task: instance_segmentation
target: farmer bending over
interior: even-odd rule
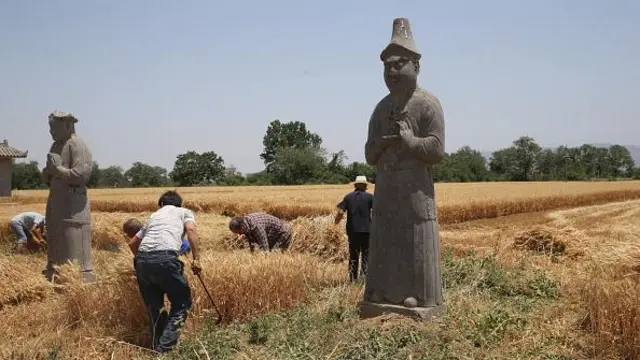
[[[35,241],[41,245],[45,243],[45,236],[44,232],[45,224],[45,216],[42,215],[36,212],[24,212],[13,217],[10,221],[9,225],[11,232],[16,236],[16,251],[21,252],[25,252],[27,243],[30,241]]]
[[[182,198],[176,191],[167,191],[160,198],[158,202],[160,209],[151,215],[145,224],[129,243],[131,250],[135,255],[134,264],[140,291],[148,310],[151,330],[153,335],[153,349],[159,352],[167,352],[175,346],[178,340],[192,302],[190,287],[183,272],[184,264],[177,256],[182,244],[182,235],[186,232],[190,244],[193,260],[191,267],[194,274],[198,275],[201,271],[197,243],[198,238],[196,228],[195,217],[192,211],[182,207]],[[164,294],[166,294],[171,304],[165,327],[159,311],[164,306]]]
[[[256,244],[262,251],[269,251],[276,249],[286,250],[289,246],[292,235],[291,229],[288,223],[274,216],[264,213],[253,213],[243,216],[239,216],[232,218],[229,224],[229,228],[233,233],[245,235],[249,244],[252,253]]]
[[[123,231],[127,237],[132,241],[137,233],[141,230],[143,226],[142,222],[134,218],[130,218],[124,222],[123,227]],[[184,235],[183,235],[181,248],[178,252],[179,255],[188,255],[190,252],[190,247],[188,238]]]

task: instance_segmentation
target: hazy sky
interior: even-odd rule
[[[578,145],[586,142],[640,144],[640,1],[487,0],[483,1],[231,1],[88,1],[0,0],[0,136],[44,165],[51,139],[48,133],[47,114],[55,109],[72,112],[78,117],[77,132],[87,141],[101,167],[120,165],[126,169],[136,160],[171,169],[178,153],[213,150],[244,173],[261,170],[262,138],[270,120],[305,121],[309,129],[321,135],[329,152],[344,148],[351,161],[363,161],[368,119],[376,103],[386,94],[379,55],[390,39],[393,17],[409,17],[418,47],[423,54],[420,84],[440,97],[445,113],[447,152],[465,145],[484,151],[507,146],[520,135],[533,136],[542,146]]]

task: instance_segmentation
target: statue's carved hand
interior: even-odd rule
[[[52,153],[48,153],[47,156],[47,162],[46,164],[45,171],[49,176],[54,177],[60,173],[60,169],[62,166],[62,160],[59,154]]]
[[[414,136],[414,132],[413,131],[406,121],[398,121],[399,131],[400,136],[404,142],[404,143],[408,144],[409,143],[413,140]]]
[[[62,161],[60,155],[55,153],[48,153],[47,158],[47,166],[55,168],[62,165]]]

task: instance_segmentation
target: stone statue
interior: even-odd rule
[[[65,263],[69,260],[78,260],[80,264],[83,278],[85,282],[93,282],[95,278],[93,272],[91,245],[91,222],[90,205],[87,195],[87,184],[93,168],[92,154],[86,144],[75,132],[75,124],[79,121],[70,113],[54,112],[49,115],[50,133],[54,141],[47,158],[46,166],[43,173],[46,182],[50,189],[46,207],[46,212],[48,239],[48,260],[45,274],[50,281],[54,272],[53,266]]]
[[[439,232],[434,195],[434,185],[432,175],[432,166],[440,162],[444,154],[444,115],[440,102],[434,95],[418,86],[419,62],[421,55],[416,47],[408,18],[396,18],[393,22],[393,30],[390,44],[383,50],[380,56],[384,66],[384,79],[390,93],[375,106],[368,125],[368,137],[365,147],[366,161],[377,168],[370,242],[369,268],[366,280],[364,299],[359,305],[361,318],[372,317],[390,312],[428,320],[444,309],[440,265]]]

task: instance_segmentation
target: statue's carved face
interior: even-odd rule
[[[50,131],[51,136],[54,141],[64,141],[68,140],[71,136],[73,131],[73,127],[71,122],[58,119],[53,119],[49,121]]]
[[[384,60],[384,79],[387,87],[391,93],[401,93],[416,86],[418,72],[416,66],[409,57],[397,55],[391,55]]]

